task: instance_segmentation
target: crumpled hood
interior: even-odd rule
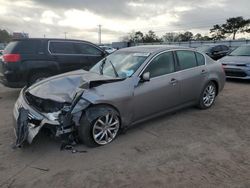
[[[222,63],[233,64],[243,64],[250,63],[250,56],[226,56],[224,57],[220,60],[218,60]]]
[[[98,82],[99,84],[106,81],[116,81],[121,79],[119,78],[115,78],[97,74],[97,73],[90,72],[82,70],[76,70],[78,71],[67,72],[69,73],[62,74],[48,78],[31,86],[31,87],[26,90],[27,93],[28,91],[31,95],[44,99],[48,99],[59,102],[72,102],[73,99],[77,91],[83,90],[84,89],[88,89],[93,82]]]

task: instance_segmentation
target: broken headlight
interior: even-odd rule
[[[57,121],[59,118],[59,114],[62,112],[59,111],[57,112],[51,113],[47,113],[46,116],[50,121]]]

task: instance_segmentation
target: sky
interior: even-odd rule
[[[150,30],[154,31],[160,36],[167,32],[183,32],[188,30],[195,33],[209,34],[209,30],[215,24],[220,24],[225,23],[226,19],[230,17],[242,16],[249,19],[250,15],[249,9],[250,7],[250,0],[156,0],[0,0],[0,29],[5,29],[11,32],[28,32],[30,37],[49,37],[64,38],[66,33],[66,38],[87,40],[96,43],[98,42],[98,25],[102,25],[102,42],[107,43],[119,41],[130,32],[139,30],[145,33]]]

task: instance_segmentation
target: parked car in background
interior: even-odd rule
[[[4,50],[2,60],[0,60],[0,81],[6,86],[17,88],[32,84],[39,80],[43,79],[50,76],[74,70],[81,69],[89,70],[89,69],[108,54],[105,51],[96,45],[87,41],[62,39],[33,39],[21,39],[10,42]]]
[[[230,52],[230,48],[228,46],[224,45],[216,45],[212,44],[214,45],[205,45],[197,48],[198,51],[205,53],[212,58],[212,59],[217,60],[225,56]]]
[[[250,79],[250,45],[244,45],[242,46],[241,46],[232,51],[230,54],[219,60],[222,64],[224,67],[227,79],[228,78],[233,78],[246,79]]]
[[[225,79],[225,74],[222,65],[202,54],[189,48],[162,45],[156,46],[139,46],[119,50],[106,57],[88,71],[80,70],[58,75],[41,81],[31,86],[30,88],[22,90],[14,108],[14,115],[16,122],[15,127],[17,138],[16,145],[20,146],[26,139],[30,144],[36,135],[43,126],[51,130],[52,134],[59,137],[77,137],[88,146],[99,146],[108,144],[115,139],[120,130],[129,126],[163,114],[167,112],[174,111],[189,106],[196,105],[203,110],[209,108],[214,104],[216,97],[224,87]]]
[[[116,49],[109,46],[99,46],[106,51],[106,52],[110,54],[116,51]]]

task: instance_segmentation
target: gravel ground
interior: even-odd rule
[[[228,81],[224,90],[218,97],[215,105],[209,110],[201,111],[195,108],[190,108],[149,121],[133,127],[108,146],[90,149],[82,145],[77,146],[77,149],[85,152],[73,154],[69,151],[60,151],[60,142],[54,140],[43,135],[39,136],[32,145],[23,149],[11,149],[14,137],[12,126],[12,108],[20,90],[10,89],[0,86],[0,187],[125,187],[250,187],[250,82],[234,81]]]

